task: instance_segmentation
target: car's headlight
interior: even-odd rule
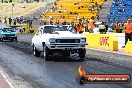
[[[55,43],[56,39],[52,38],[50,39],[49,40],[50,43]]]
[[[81,38],[81,42],[86,42],[86,38]]]

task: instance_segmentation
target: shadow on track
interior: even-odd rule
[[[83,61],[79,59],[80,58],[76,56],[76,57],[72,55],[73,56],[66,56],[58,55],[59,54],[50,56],[48,61],[61,62],[83,62],[84,60]]]

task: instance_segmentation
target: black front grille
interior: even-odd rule
[[[8,36],[6,37],[11,36],[15,36],[15,34],[5,34],[5,36]]]
[[[56,39],[56,43],[80,43],[80,39]]]

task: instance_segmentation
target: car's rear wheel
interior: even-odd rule
[[[49,49],[44,43],[43,48],[43,56],[46,62],[47,61],[49,60]]]
[[[35,46],[33,44],[33,55],[37,57],[39,57],[41,52],[37,50]]]

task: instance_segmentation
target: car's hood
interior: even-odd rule
[[[69,31],[56,31],[55,33],[51,34],[46,34],[45,33],[46,37],[51,38],[84,38],[86,37],[81,34],[76,34]]]

